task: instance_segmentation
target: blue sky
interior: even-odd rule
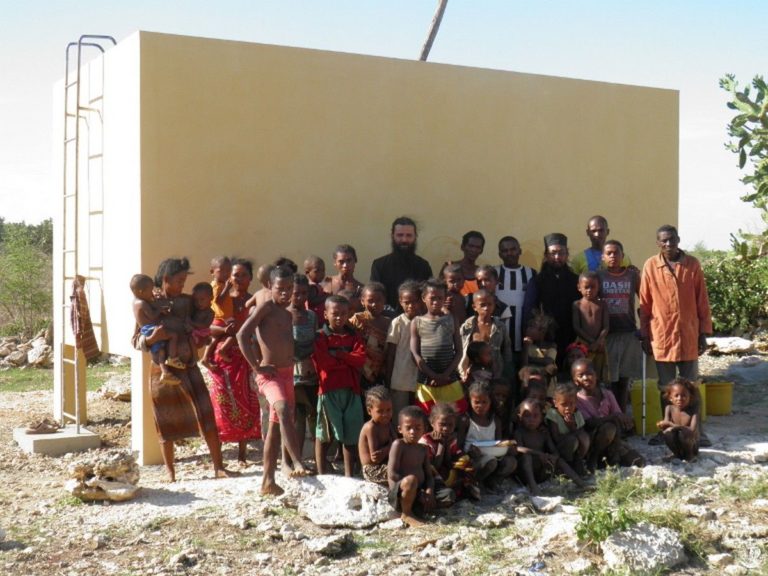
[[[756,74],[766,74],[764,22],[768,21],[768,2],[755,0],[601,1],[450,0],[430,61],[675,89],[680,91],[680,234],[686,247],[703,240],[709,247],[727,247],[729,233],[738,229],[759,230],[759,216],[738,198],[747,190],[740,184],[735,155],[723,149],[730,112],[725,105],[727,94],[718,88],[718,78],[729,71],[746,83]],[[186,1],[0,0],[0,37],[5,47],[0,53],[0,217],[35,222],[50,216],[59,191],[60,169],[51,165],[52,84],[63,75],[65,45],[83,33],[108,34],[120,40],[137,29],[351,52],[401,58],[417,58],[436,5],[436,0],[238,1]]]

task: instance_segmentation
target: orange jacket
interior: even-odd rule
[[[683,253],[676,266],[674,274],[661,254],[651,257],[645,262],[642,273],[640,288],[640,311],[641,333],[644,338],[650,336],[653,353],[655,360],[665,362],[693,361],[698,358],[698,338],[700,334],[712,334],[712,325],[708,297],[703,274],[700,264],[696,258]]]

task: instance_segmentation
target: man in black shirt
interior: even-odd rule
[[[416,224],[410,217],[402,216],[392,222],[391,232],[392,252],[376,259],[372,262],[370,280],[380,282],[386,287],[387,295],[387,303],[390,308],[400,313],[398,293],[399,286],[406,280],[424,281],[432,276],[432,270],[430,264],[424,259],[416,255],[417,239],[417,231]]]

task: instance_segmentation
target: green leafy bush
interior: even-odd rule
[[[716,333],[727,334],[736,331],[745,331],[757,325],[759,320],[766,317],[768,301],[768,258],[747,258],[736,256],[728,256],[723,258],[708,258],[702,261],[702,265],[707,284],[714,329]]]

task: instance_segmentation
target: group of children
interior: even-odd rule
[[[623,440],[632,430],[632,420],[626,415],[627,385],[609,372],[639,357],[639,344],[635,336],[634,301],[638,285],[637,271],[622,266],[623,250],[618,241],[608,241],[604,247],[602,271],[581,273],[578,284],[581,299],[573,303],[573,325],[578,338],[568,349],[568,377],[559,379],[550,318],[538,312],[530,315],[519,352],[510,337],[510,309],[497,298],[498,269],[486,265],[477,268],[477,291],[463,295],[463,271],[455,265],[445,266],[441,279],[403,282],[398,291],[399,316],[386,307],[386,288],[378,282],[362,283],[354,278],[356,255],[352,246],[340,245],[333,256],[338,275],[328,278],[321,257],[309,256],[300,275],[291,260],[283,259],[257,272],[263,286],[247,304],[255,308],[236,337],[264,392],[269,400],[289,409],[278,420],[285,448],[286,436],[299,442],[284,452],[283,464],[302,474],[308,470],[301,462],[301,443],[308,429],[314,440],[317,472],[329,471],[328,450],[334,441],[340,446],[346,476],[354,475],[358,459],[365,479],[389,486],[391,500],[408,523],[417,524],[415,510],[449,506],[460,497],[478,498],[483,490],[495,491],[506,478],[516,478],[536,494],[541,482],[562,473],[579,486],[597,468],[607,465],[643,466],[643,458]],[[697,451],[696,386],[678,378],[668,387],[665,417],[658,425],[674,454],[691,459]],[[205,328],[214,322],[226,326],[230,321],[222,295],[227,289],[227,268],[212,263],[213,283],[194,286],[193,295],[195,310],[188,331],[196,347],[205,343]],[[152,304],[152,279],[138,274],[131,281],[136,319],[143,333],[149,334],[162,319],[163,311]],[[167,368],[184,369],[174,353],[175,342],[170,338],[153,347],[153,358],[163,369],[164,383],[174,384],[175,375]],[[269,467],[265,448],[265,492],[280,493],[274,479],[274,463]],[[290,394],[281,373],[287,370],[283,343],[292,340]],[[615,394],[600,383],[619,382]],[[203,363],[210,362],[210,345],[203,354]]]

